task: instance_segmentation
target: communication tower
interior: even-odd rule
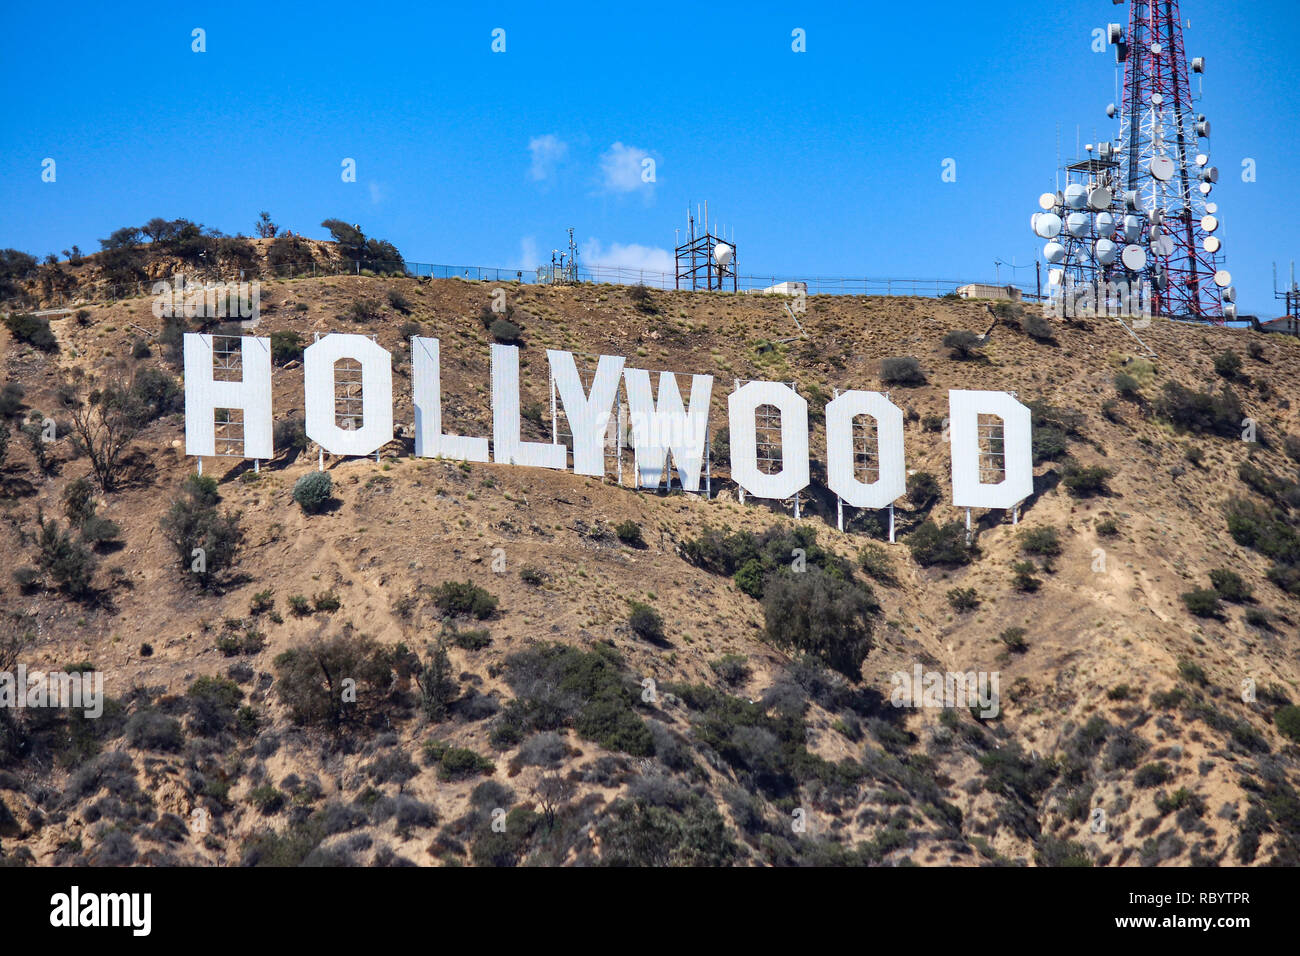
[[[1049,295],[1062,295],[1065,286],[1126,283],[1129,289],[1148,282],[1153,313],[1177,318],[1221,323],[1236,318],[1236,295],[1229,272],[1221,266],[1218,207],[1211,197],[1220,172],[1209,160],[1210,121],[1197,110],[1205,58],[1185,59],[1178,0],[1130,0],[1129,23],[1107,25],[1108,42],[1116,48],[1117,71],[1123,66],[1123,102],[1107,106],[1107,115],[1119,124],[1113,139],[1086,146],[1088,155],[1065,166],[1065,188],[1042,196],[1030,227],[1047,242],[1042,252],[1049,265]]]

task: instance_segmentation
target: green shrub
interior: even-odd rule
[[[409,314],[412,308],[411,304],[400,291],[394,290],[389,290],[386,297],[390,307],[403,314]]]
[[[1023,653],[1028,650],[1027,633],[1025,628],[1016,626],[1005,629],[998,637],[1006,647],[1014,653]]]
[[[1175,382],[1167,382],[1164,386],[1162,396],[1156,405],[1156,412],[1181,430],[1232,438],[1239,438],[1245,413],[1240,401],[1226,384],[1217,395],[1191,390]]]
[[[297,332],[289,330],[282,331],[272,331],[270,335],[270,341],[272,361],[276,365],[283,366],[290,362],[303,360],[304,347],[302,338]]]
[[[1019,591],[1029,593],[1037,592],[1042,584],[1041,580],[1033,575],[1037,568],[1032,562],[1018,562],[1012,565],[1014,587]]]
[[[490,324],[489,331],[493,338],[499,343],[509,345],[516,345],[522,341],[522,328],[507,319],[497,318]]]
[[[617,524],[614,530],[616,535],[620,541],[634,547],[643,547],[645,543],[640,526],[630,520],[626,520]]]
[[[1123,397],[1129,399],[1134,399],[1140,396],[1140,384],[1136,378],[1126,373],[1117,373],[1114,378],[1114,386],[1117,392]]]
[[[972,611],[979,606],[980,600],[974,587],[956,588],[947,591],[947,598],[951,606],[959,612]]]
[[[1214,369],[1219,376],[1231,380],[1238,376],[1243,366],[1243,361],[1237,353],[1231,350],[1227,350],[1214,358]]]
[[[1274,722],[1280,733],[1294,741],[1300,742],[1300,707],[1292,705],[1286,705],[1279,708],[1274,715]]]
[[[662,616],[658,612],[648,605],[637,601],[628,601],[630,609],[628,620],[629,627],[636,636],[652,643],[663,643],[665,639]]]
[[[525,583],[534,586],[541,586],[546,581],[546,575],[544,571],[532,566],[525,566],[520,569],[519,575],[521,580]]]
[[[71,597],[78,599],[87,598],[92,592],[92,580],[96,565],[95,558],[89,550],[73,539],[69,531],[60,528],[57,521],[39,519],[36,562],[39,568],[45,572]]]
[[[953,567],[969,564],[973,556],[971,546],[967,544],[965,527],[959,520],[940,526],[932,520],[928,519],[907,537],[906,542],[914,560],[924,568],[935,565]]]
[[[433,595],[434,604],[448,617],[472,616],[480,620],[490,618],[497,608],[498,599],[486,590],[468,581],[463,582],[445,581],[434,590]]]
[[[1021,328],[1024,333],[1034,340],[1041,342],[1051,342],[1054,338],[1054,333],[1052,327],[1042,316],[1032,312],[1025,312],[1021,319]]]
[[[306,449],[308,442],[303,419],[295,417],[291,417],[275,423],[273,433],[273,446],[277,453],[292,459]]]
[[[867,544],[857,553],[858,564],[869,577],[883,584],[892,586],[897,583],[892,561],[883,547],[875,544]]]
[[[447,747],[442,752],[438,764],[438,776],[440,780],[447,781],[459,780],[483,774],[490,775],[496,770],[493,762],[466,748]]]
[[[445,637],[440,636],[438,643],[428,645],[426,663],[415,675],[421,698],[423,710],[429,719],[436,722],[444,720],[449,713],[451,704],[456,700],[459,690],[446,649]]]
[[[271,610],[274,606],[273,592],[269,588],[254,594],[250,602],[250,613],[254,615],[259,615]]]
[[[1021,549],[1026,553],[1047,557],[1056,557],[1062,553],[1059,530],[1050,526],[1023,530],[1020,536]]]
[[[1085,498],[1107,493],[1107,481],[1112,475],[1111,471],[1101,466],[1083,466],[1075,462],[1068,462],[1063,469],[1062,481],[1071,495],[1077,498]]]
[[[810,567],[802,573],[780,572],[769,577],[763,599],[766,635],[775,645],[793,648],[816,657],[829,667],[855,681],[860,679],[862,666],[872,646],[872,615],[879,607],[869,589],[834,577],[819,568]]]
[[[141,710],[132,715],[126,726],[126,734],[128,742],[133,748],[157,751],[172,752],[180,750],[184,743],[184,735],[179,721],[153,710]]]
[[[58,350],[58,342],[51,330],[48,318],[25,314],[10,314],[3,319],[14,340],[28,344],[42,351],[53,352]]]
[[[882,360],[880,370],[880,378],[882,383],[911,387],[925,385],[926,378],[917,359],[913,357],[895,357]]]
[[[70,526],[80,528],[88,519],[94,515],[96,510],[94,485],[83,476],[69,483],[62,494],[62,500],[64,511]]]
[[[293,498],[306,513],[316,513],[321,511],[332,498],[332,478],[328,472],[314,471],[303,476],[296,481],[293,490]]]
[[[393,691],[394,651],[363,635],[347,633],[326,639],[320,639],[277,655],[273,664],[277,676],[276,691],[295,723],[305,725],[326,725],[337,729],[346,724],[368,722],[378,716]],[[353,681],[354,694],[344,695],[344,680]]]
[[[1173,775],[1167,763],[1160,761],[1143,765],[1134,775],[1133,781],[1135,786],[1144,789],[1149,789],[1163,784],[1169,781]]]
[[[312,610],[310,603],[307,597],[299,594],[288,596],[287,602],[291,612],[297,616],[305,616],[310,614]]]
[[[1234,603],[1242,603],[1250,600],[1253,595],[1253,588],[1237,573],[1228,569],[1217,569],[1211,571],[1209,576],[1214,589],[1222,600]]]
[[[1205,589],[1197,589],[1180,595],[1189,612],[1199,617],[1207,618],[1217,616],[1220,612],[1220,602],[1219,595],[1215,590]]]
[[[81,527],[82,540],[94,547],[118,544],[120,537],[120,528],[114,521],[93,514]]]
[[[1096,522],[1095,528],[1097,535],[1104,537],[1115,537],[1119,535],[1119,527],[1117,522],[1112,517]]]
[[[595,645],[590,652],[562,644],[542,644],[510,656],[506,661],[505,679],[515,694],[492,729],[493,746],[504,747],[519,743],[530,731],[550,731],[569,725],[581,736],[609,749],[625,752],[637,757],[654,754],[654,740],[643,719],[636,712],[640,689],[624,675],[621,655],[606,645]]]
[[[1178,661],[1178,671],[1181,679],[1190,684],[1205,687],[1208,683],[1208,678],[1206,672],[1200,665],[1184,657]]]
[[[249,800],[262,815],[269,816],[279,812],[284,806],[286,799],[285,795],[267,782],[249,792]]]
[[[746,658],[739,654],[727,654],[720,658],[710,661],[710,667],[721,681],[729,685],[737,685],[745,682],[751,674],[751,669]]]
[[[216,481],[209,476],[190,476],[182,486],[181,492],[159,523],[173,548],[182,571],[191,575],[203,587],[210,587],[232,566],[243,539],[238,513],[220,513],[216,506],[219,500]],[[194,549],[203,549],[203,563],[195,567]]]
[[[341,606],[341,602],[336,593],[332,591],[318,593],[313,596],[313,606],[315,611],[322,612],[330,612],[337,611]]]
[[[939,482],[932,474],[925,472],[917,472],[907,477],[907,498],[912,505],[919,509],[929,508],[940,499],[942,492]]]

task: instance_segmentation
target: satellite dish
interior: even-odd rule
[[[1117,109],[1116,104],[1112,103],[1107,106],[1106,111],[1108,117],[1113,118],[1117,115]]]
[[[1123,35],[1123,28],[1122,24],[1116,23],[1108,23],[1108,44],[1117,44]]]
[[[1212,233],[1217,230],[1219,223],[1216,216],[1212,215],[1207,215],[1201,219],[1201,228],[1207,233]]]
[[[1113,242],[1107,239],[1102,239],[1097,241],[1094,247],[1094,255],[1098,262],[1104,265],[1111,265],[1117,259],[1119,252],[1119,247]]]
[[[1198,167],[1204,167],[1209,161],[1207,154],[1198,154],[1195,158],[1195,162]]]
[[[1126,241],[1130,243],[1136,242],[1140,238],[1142,231],[1142,226],[1141,219],[1135,215],[1127,215],[1123,221],[1123,234]]]
[[[1173,254],[1174,250],[1174,241],[1172,237],[1168,236],[1162,236],[1153,241],[1151,245],[1152,251],[1156,256],[1166,258]]]
[[[1206,252],[1213,254],[1218,252],[1222,245],[1221,241],[1218,237],[1208,236],[1203,240],[1203,247]]]
[[[1040,195],[1038,202],[1040,207],[1043,211],[1049,211],[1053,210],[1058,199],[1054,193],[1044,193]]]
[[[1201,194],[1207,196],[1211,193],[1213,187],[1210,182],[1202,182],[1199,187]]]
[[[1167,287],[1167,275],[1161,271],[1155,274],[1155,283],[1157,290],[1162,291]]]
[[[1041,238],[1050,239],[1060,235],[1063,226],[1061,218],[1054,213],[1039,213],[1032,217],[1031,224],[1034,232]]]
[[[1125,191],[1124,195],[1125,203],[1128,209],[1135,210],[1138,208],[1138,192],[1135,190]]]
[[[1102,236],[1109,236],[1114,232],[1115,226],[1115,218],[1110,212],[1101,212],[1096,217],[1095,221],[1097,233]]]
[[[1109,208],[1113,198],[1110,190],[1105,187],[1098,187],[1089,192],[1087,198],[1087,203],[1090,208],[1094,210],[1103,210]]]
[[[1199,74],[1204,73],[1205,65],[1205,57],[1197,57],[1192,60],[1192,68],[1193,72]]]
[[[1059,243],[1055,242],[1049,242],[1044,248],[1043,252],[1046,259],[1051,263],[1058,264],[1064,261],[1065,255],[1065,247]]]
[[[1161,182],[1168,182],[1172,177],[1175,171],[1175,164],[1171,158],[1164,156],[1157,156],[1152,159],[1149,165],[1149,169],[1152,176],[1157,180]]]
[[[1161,105],[1163,102],[1163,97],[1160,93],[1156,93],[1152,95],[1152,103],[1157,106]]]
[[[1237,310],[1235,305],[1230,304],[1224,306],[1224,315],[1226,320],[1235,320],[1237,316]]]
[[[1224,289],[1222,295],[1223,299],[1228,302],[1235,302],[1236,294],[1235,287],[1229,286]]]
[[[1154,55],[1160,55],[1163,51],[1163,46],[1159,43],[1152,43],[1150,46],[1150,52]]]
[[[1140,271],[1145,268],[1147,260],[1145,251],[1141,246],[1131,244],[1125,247],[1122,253],[1121,258],[1125,267],[1131,271]]]
[[[1221,288],[1225,288],[1231,285],[1232,280],[1231,273],[1226,270],[1220,270],[1214,274],[1214,283]]]
[[[725,243],[720,242],[715,244],[714,249],[714,257],[715,261],[719,266],[724,267],[730,262],[734,251],[732,247]]]
[[[1202,119],[1197,122],[1195,126],[1196,132],[1199,137],[1205,138],[1209,138],[1211,134],[1211,125],[1209,121]]]
[[[1086,205],[1087,197],[1087,190],[1085,186],[1077,184],[1070,184],[1065,190],[1064,197],[1066,206],[1071,209],[1082,209]]]
[[[1164,212],[1162,208],[1152,205],[1147,211],[1147,217],[1150,222],[1159,225],[1163,220],[1164,216]]]
[[[1217,183],[1219,176],[1219,171],[1217,167],[1213,166],[1208,166],[1200,174],[1200,178],[1204,181],[1212,183]]]
[[[1217,214],[1218,208],[1216,203],[1211,202],[1206,204],[1205,209],[1207,213],[1212,214]]]
[[[1071,236],[1078,237],[1086,236],[1091,230],[1091,222],[1090,218],[1087,214],[1075,212],[1069,215],[1066,220],[1066,227]]]

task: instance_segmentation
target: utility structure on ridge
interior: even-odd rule
[[[710,232],[706,201],[704,205],[702,221],[698,221],[698,213],[692,214],[688,207],[688,235],[686,241],[675,247],[675,288],[721,290],[725,288],[724,284],[729,279],[733,291],[737,291],[736,252],[734,238],[728,239]],[[696,235],[697,225],[702,225],[703,233]]]
[[[1123,102],[1107,106],[1107,115],[1119,125],[1112,139],[1086,145],[1087,156],[1065,165],[1065,189],[1043,194],[1030,226],[1046,243],[1042,254],[1049,264],[1048,296],[1067,295],[1069,286],[1097,287],[1106,300],[1095,303],[1098,311],[1114,306],[1109,289],[1144,287],[1152,313],[1179,319],[1220,323],[1236,319],[1236,295],[1229,272],[1221,266],[1218,207],[1211,197],[1220,174],[1209,158],[1210,122],[1197,108],[1205,59],[1186,60],[1178,0],[1130,0],[1128,25],[1109,23],[1106,40],[1115,48],[1117,69],[1123,67]]]

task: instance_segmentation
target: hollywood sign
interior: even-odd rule
[[[601,355],[587,386],[570,351],[547,350],[551,379],[572,433],[573,473],[603,478],[620,383],[619,420],[624,410],[637,487],[656,489],[676,472],[682,490],[698,492],[707,458],[712,375],[693,374],[685,404],[674,372],[659,372],[656,395],[648,371],[625,367],[624,357]],[[369,456],[393,439],[392,355],[366,335],[331,333],[306,348],[303,357],[306,436],[332,455]],[[491,345],[492,437],[451,435],[443,431],[439,339],[411,337],[415,456],[567,470],[569,450],[563,443],[522,440],[518,347]],[[1007,509],[1017,505],[1032,493],[1031,411],[1006,392],[949,390],[952,502],[962,508]],[[810,484],[808,402],[786,383],[750,380],[727,396],[732,478],[746,494],[765,499],[788,500]],[[273,458],[270,339],[239,337],[239,380],[219,380],[214,373],[214,336],[188,332],[184,337],[186,455],[215,456],[218,424],[236,410],[242,412],[242,449],[237,458]],[[849,390],[825,405],[828,487],[846,504],[859,508],[884,509],[906,492],[903,411],[878,392]],[[360,424],[345,428],[336,417],[337,364],[347,359],[360,386]],[[779,470],[760,468],[759,415],[765,405],[779,413]],[[980,461],[990,453],[981,443],[981,416],[1000,423],[999,481],[984,481]],[[875,479],[864,482],[855,469],[855,421],[864,417],[874,422],[875,448],[867,449]]]

